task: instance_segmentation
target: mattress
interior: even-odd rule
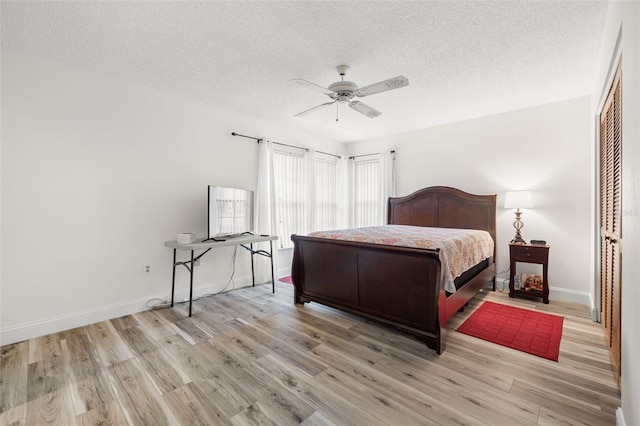
[[[488,232],[480,230],[410,226],[406,225],[385,225],[379,226],[315,232],[309,233],[311,237],[367,243],[439,250],[442,275],[442,285],[446,292],[452,293],[456,291],[456,278],[462,276],[464,272],[481,263],[492,256],[494,251],[494,241]]]

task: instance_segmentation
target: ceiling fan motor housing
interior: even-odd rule
[[[356,83],[348,81],[339,81],[341,82],[336,82],[331,85],[327,88],[335,93],[330,96],[334,99],[336,99],[341,102],[346,102],[350,100],[355,96],[355,92],[358,88],[358,85]]]

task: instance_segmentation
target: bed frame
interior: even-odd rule
[[[489,282],[495,291],[495,251],[487,266],[449,297],[440,284],[441,268],[438,250],[390,246],[292,235],[294,246],[292,270],[295,303],[316,302],[397,328],[414,335],[440,354],[445,350],[447,319],[458,311]],[[394,224],[487,230],[496,242],[496,195],[474,195],[450,187],[428,187],[404,197],[390,198],[388,202],[388,224]]]

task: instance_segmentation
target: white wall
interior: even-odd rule
[[[640,320],[640,311],[637,306],[640,301],[640,288],[639,284],[640,270],[640,3],[631,1],[611,1],[609,5],[608,14],[600,50],[591,109],[594,124],[611,84],[611,76],[615,71],[621,57],[622,61],[622,220],[621,228],[622,236],[622,317],[621,332],[622,338],[621,357],[622,363],[621,368],[622,374],[621,383],[622,405],[617,414],[618,425],[640,425],[640,366],[637,361],[640,350],[640,334],[638,327]],[[592,150],[596,149],[596,136],[594,131],[592,139]]]
[[[255,141],[231,136],[231,131],[341,153],[344,145],[318,139],[256,119],[137,86],[112,78],[29,55],[2,49],[2,220],[0,345],[141,310],[149,298],[170,295],[172,251],[163,246],[164,241],[175,239],[178,232],[206,233],[207,184],[214,184],[256,189],[258,148]],[[231,274],[233,249],[225,248],[205,256],[195,274],[196,294],[221,290]],[[250,284],[250,265],[247,251],[238,250],[236,286]],[[181,297],[185,297],[188,286],[186,270],[179,270],[177,280]],[[152,273],[144,277],[141,272],[143,263],[152,264]],[[286,257],[281,266],[288,267]]]
[[[498,215],[497,262],[498,272],[509,268],[508,245],[515,232],[512,226],[514,211],[502,209],[505,190],[532,190],[534,209],[523,210],[523,239],[546,239],[551,246],[549,265],[550,299],[568,299],[589,305],[592,282],[590,202],[591,175],[590,170],[590,97],[583,97],[560,102],[436,127],[358,143],[349,144],[349,154],[367,153],[386,148],[396,148],[396,190],[398,196],[405,195],[423,187],[438,185],[451,186],[475,194],[498,194]],[[509,278],[505,272],[500,278]]]

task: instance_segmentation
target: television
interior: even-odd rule
[[[221,186],[208,185],[208,239],[213,240],[245,234],[252,233],[254,226],[253,210],[254,196],[253,191]]]

